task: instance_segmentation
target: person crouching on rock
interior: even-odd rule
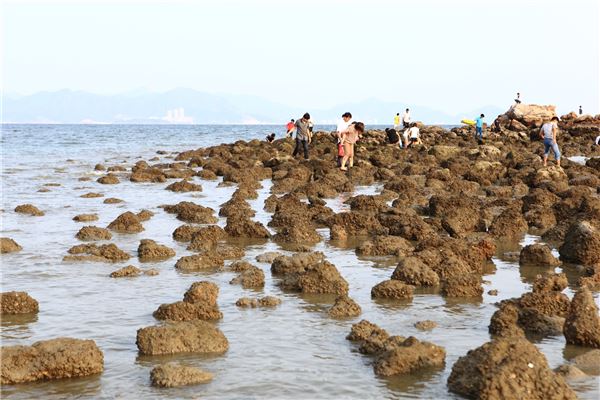
[[[557,126],[559,119],[555,116],[550,120],[552,121],[544,123],[542,126],[539,133],[544,143],[544,150],[543,163],[544,167],[547,166],[547,161],[550,149],[553,151],[558,167],[560,166],[561,153],[557,144],[557,140],[556,139],[558,127]]]
[[[409,129],[406,130],[407,136],[409,136],[409,141],[406,147],[407,148],[416,144],[422,144],[422,142],[420,136],[420,131],[416,123],[412,123]]]
[[[340,169],[343,171],[347,171],[346,163],[349,159],[349,167],[353,167],[354,155],[354,144],[358,141],[360,137],[364,132],[364,124],[361,122],[353,122],[344,133],[342,131],[341,142],[344,148],[344,157],[343,157]]]
[[[266,136],[266,140],[268,143],[272,143],[275,139],[275,133],[271,133],[271,134]]]
[[[388,128],[386,128],[385,133],[386,131],[387,141],[389,145],[398,145],[402,148],[402,145],[400,141],[400,138],[396,129]]]
[[[309,129],[310,115],[309,113],[305,113],[302,118],[295,122],[296,132],[296,144],[295,148],[293,152],[293,157],[300,153],[301,146],[303,148],[304,156],[305,160],[309,158],[309,154],[308,145],[310,143],[312,135]]]

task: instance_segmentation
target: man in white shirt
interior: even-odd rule
[[[338,154],[337,159],[338,168],[341,166],[341,162],[343,158],[343,153],[341,156],[339,148],[341,141],[341,134],[346,131],[351,124],[352,114],[349,112],[345,112],[342,116],[342,118],[338,121],[336,129],[336,133],[337,141],[338,148],[336,152]]]
[[[407,133],[409,137],[409,142],[407,146],[406,145],[407,148],[414,144],[422,144],[422,142],[420,138],[420,133],[419,129],[416,124],[417,123],[412,123],[410,128],[406,130]]]
[[[408,108],[404,112],[402,120],[403,122],[403,126],[404,128],[408,128],[410,125],[411,120],[410,116],[410,112]]]

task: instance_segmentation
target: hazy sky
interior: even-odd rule
[[[3,0],[2,14],[3,44],[3,88],[6,93],[28,94],[39,91],[65,88],[103,93],[118,93],[143,88],[153,91],[184,87],[215,93],[253,94],[290,105],[311,108],[363,100],[372,97],[401,104],[420,104],[453,113],[489,105],[508,107],[519,90],[525,102],[557,104],[560,112],[574,109],[581,104],[587,112],[599,113],[599,2],[595,0],[544,1],[540,0],[405,0],[401,1],[303,0],[269,0],[169,1],[101,1],[40,2]]]

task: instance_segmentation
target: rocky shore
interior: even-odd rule
[[[387,377],[446,367],[446,349],[421,337],[390,335],[386,330],[366,320],[355,323],[364,305],[353,299],[353,288],[334,258],[313,248],[327,239],[331,246],[344,247],[353,242],[357,256],[391,258],[397,267],[370,289],[372,300],[410,305],[420,293],[461,301],[482,301],[485,274],[490,274],[491,260],[509,243],[516,246],[526,233],[533,232],[545,241],[524,247],[514,256],[522,267],[546,268],[532,280],[531,291],[500,302],[489,323],[490,341],[462,356],[452,367],[447,390],[474,399],[576,397],[567,375],[552,370],[531,337],[564,336],[566,343],[583,348],[600,348],[600,317],[592,294],[600,289],[600,146],[593,146],[593,140],[600,132],[600,116],[562,116],[558,141],[565,156],[586,156],[584,164],[564,159],[561,167],[541,165],[542,144],[536,137],[541,122],[554,114],[553,106],[518,105],[499,117],[493,131],[486,129],[483,144],[475,142],[473,128],[461,127],[448,130],[434,126],[420,126],[423,145],[405,150],[386,143],[385,131],[369,130],[357,144],[355,165],[346,172],[337,169],[335,137],[328,132],[317,132],[311,145],[309,160],[294,159],[292,140],[244,141],[180,152],[172,162],[139,161],[129,168],[96,165],[95,170],[108,172],[97,180],[97,185],[120,185],[129,180],[143,193],[145,185],[158,185],[173,193],[202,192],[204,188],[192,180],[221,180],[219,185],[236,187],[230,198],[217,211],[194,200],[155,205],[181,223],[171,237],[194,254],[184,255],[148,235],[144,226],[155,214],[147,210],[129,209],[105,226],[82,225],[99,220],[96,214],[79,214],[72,219],[81,227],[75,238],[85,243],[64,248],[64,262],[130,263],[135,258],[138,264],[170,260],[177,272],[206,274],[235,273],[229,284],[237,290],[261,290],[269,278],[284,292],[294,296],[328,295],[332,304],[323,315],[345,322],[351,331],[347,338],[372,360],[374,375]],[[158,324],[138,329],[136,343],[140,356],[194,353],[226,358],[230,343],[224,332],[228,322],[219,306],[219,285],[199,279],[183,294],[174,294],[180,301],[147,307]],[[26,346],[2,346],[2,384],[92,375],[104,371],[103,354],[93,340],[59,338]],[[150,374],[153,386],[168,387],[208,382],[214,374],[178,364],[160,364]],[[5,292],[0,296],[1,314],[44,313],[44,306],[24,292]],[[286,300],[271,296],[239,296],[235,304],[239,309],[278,310]],[[345,203],[347,210],[336,212],[325,201],[364,185],[381,188],[377,194],[352,196]],[[271,219],[265,227],[250,204],[266,179],[272,181],[271,194],[263,204]],[[255,261],[270,264],[270,271],[243,259],[248,247],[274,242],[281,251],[262,254]],[[158,272],[129,265],[109,275],[125,279]],[[48,218],[36,205],[22,204],[13,210],[28,218]],[[2,238],[2,252],[17,258],[24,247],[10,238]],[[118,241],[126,234],[140,242],[135,255],[122,250]],[[437,327],[435,320],[416,323],[422,334]],[[563,291],[569,286],[577,292],[571,300]],[[223,227],[217,225],[218,217],[226,219]]]

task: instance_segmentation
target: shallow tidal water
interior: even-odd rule
[[[186,250],[187,244],[172,240],[172,231],[183,223],[157,206],[190,200],[218,211],[221,204],[228,200],[236,187],[217,187],[219,182],[193,179],[205,189],[199,193],[174,193],[163,189],[174,180],[159,184],[131,183],[123,173],[120,185],[102,185],[94,181],[105,173],[93,171],[95,163],[130,166],[138,160],[159,157],[161,162],[170,162],[179,151],[243,139],[262,138],[274,128],[253,126],[46,126],[3,125],[2,142],[2,236],[13,238],[24,248],[21,252],[1,256],[2,291],[23,290],[40,302],[40,313],[33,317],[2,317],[1,330],[2,345],[29,345],[33,342],[63,336],[95,340],[104,353],[105,369],[102,374],[85,378],[3,386],[2,397],[14,399],[113,398],[173,399],[186,398],[288,398],[311,399],[354,398],[389,398],[454,399],[459,397],[447,391],[446,381],[456,359],[490,339],[487,328],[497,302],[529,291],[535,275],[549,270],[520,265],[501,254],[541,239],[529,234],[519,243],[507,243],[500,247],[484,278],[484,294],[481,300],[448,300],[430,291],[417,291],[412,302],[371,300],[370,288],[390,277],[398,260],[392,258],[357,258],[354,247],[328,241],[328,229],[321,230],[324,240],[313,249],[323,252],[349,283],[351,296],[364,310],[360,317],[342,320],[328,318],[327,309],[333,304],[334,296],[310,296],[281,291],[270,273],[270,264],[256,262],[254,257],[267,251],[287,252],[271,241],[249,242],[243,258],[265,270],[266,284],[263,290],[248,290],[228,283],[236,274],[226,270],[210,273],[180,273],[173,267],[178,258],[194,253]],[[178,301],[193,281],[208,280],[220,286],[219,305],[224,317],[216,324],[229,339],[230,349],[222,355],[206,356],[191,354],[151,357],[139,357],[135,343],[137,329],[159,323],[151,314],[160,304]],[[395,335],[412,336],[446,347],[446,368],[391,378],[379,378],[372,372],[372,359],[358,352],[357,346],[345,339],[351,325],[365,318]],[[113,234],[112,242],[133,256],[127,263],[62,262],[70,247],[82,243],[73,236],[83,225],[107,226],[119,213],[150,209],[156,216],[143,223],[145,231],[135,235]],[[199,367],[216,375],[209,384],[169,389],[150,387],[149,374],[154,365],[171,360]],[[587,349],[567,346],[562,335],[533,341],[547,358],[552,369]],[[177,256],[162,262],[140,263],[136,256],[140,239],[152,239],[176,250]],[[274,309],[242,309],[235,306],[237,298],[275,295],[284,301]],[[143,269],[158,268],[160,275],[113,279],[109,273],[130,263]],[[598,399],[598,376],[571,383],[581,399]],[[270,195],[270,181],[264,181],[258,199],[248,201],[257,212],[255,219],[267,225],[271,215],[263,210],[264,199]],[[378,193],[379,187],[362,187],[327,202],[337,212],[348,209],[342,202],[352,195]],[[31,202],[47,214],[42,217],[24,216],[13,212],[15,206]],[[439,327],[427,332],[418,331],[412,324],[425,319],[436,321]],[[78,224],[71,219],[81,213],[98,213],[99,221]],[[577,280],[572,266],[563,267],[572,285]],[[92,191],[104,194],[102,198],[82,198],[78,196]],[[126,200],[119,204],[102,204],[108,196]],[[498,289],[498,296],[487,295],[489,289]],[[572,298],[574,285],[564,291]],[[77,180],[85,175],[93,179],[87,182]],[[167,154],[157,155],[156,150],[165,150]],[[37,192],[45,186],[49,192]]]

